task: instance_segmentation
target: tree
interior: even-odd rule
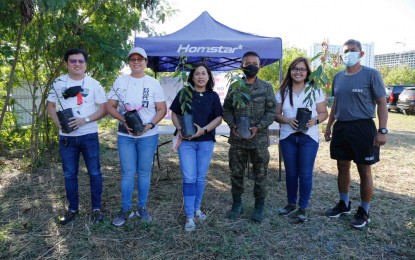
[[[280,81],[279,74],[279,66],[278,62],[275,62],[261,69],[258,75],[261,78],[268,81],[274,86],[274,90],[275,90],[280,87],[279,86]],[[287,70],[291,61],[298,57],[302,56],[304,57],[306,56],[306,52],[295,47],[289,47],[283,49],[282,69],[283,73],[283,77],[284,77]]]
[[[104,87],[109,87],[118,75],[120,70],[123,66],[126,55],[132,44],[130,37],[133,32],[139,32],[143,31],[150,35],[156,34],[151,24],[162,23],[175,11],[159,0],[92,0],[88,1],[76,0],[2,0],[0,7],[2,18],[0,24],[1,45],[0,50],[1,57],[0,62],[1,70],[9,72],[7,89],[27,83],[32,94],[32,100],[36,99],[36,93],[41,92],[41,101],[38,107],[34,104],[32,115],[33,121],[30,131],[31,159],[32,163],[36,162],[39,154],[40,141],[44,138],[48,139],[49,129],[49,121],[46,115],[46,98],[53,81],[59,74],[63,73],[64,63],[62,59],[64,52],[70,48],[82,48],[90,54],[88,65],[88,73],[100,81]],[[22,26],[24,20],[14,12],[19,6],[30,2],[36,11],[32,21]],[[5,88],[6,84],[0,81],[0,94]],[[21,28],[21,45],[17,32]],[[7,103],[2,103],[2,110],[6,111]],[[13,69],[19,77],[14,78],[12,73]],[[10,92],[5,91],[6,98],[10,98]],[[0,129],[3,123],[3,118],[0,118]],[[24,46],[21,50],[17,46]]]
[[[385,85],[405,85],[403,84],[410,85],[415,84],[415,69],[411,68],[408,66],[402,66],[397,68],[391,69],[381,68],[380,72],[381,72],[383,79]]]

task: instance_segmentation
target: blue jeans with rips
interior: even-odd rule
[[[134,180],[136,175],[138,175],[137,179],[138,195],[138,207],[141,208],[145,207],[147,202],[150,186],[151,170],[152,168],[154,155],[158,144],[158,134],[141,138],[135,138],[126,136],[118,135],[118,150],[122,174],[121,179],[122,209],[126,211],[132,209],[132,197],[134,189]]]
[[[180,164],[183,180],[183,192],[185,213],[187,218],[193,218],[196,210],[199,210],[201,206],[206,180],[207,173],[209,168],[213,153],[214,147],[214,141],[205,141],[199,142],[183,140],[178,149]]]
[[[179,151],[180,167],[182,171],[183,181],[183,191],[184,207],[187,218],[193,218],[196,210],[201,209],[203,194],[205,190],[206,178],[209,169],[210,161],[212,160],[213,150],[215,143],[211,141],[196,142],[183,140],[179,147]]]
[[[69,205],[68,209],[74,211],[79,209],[78,184],[78,175],[80,154],[82,154],[90,179],[91,201],[92,209],[101,209],[102,181],[102,176],[100,168],[99,143],[98,133],[93,133],[80,136],[59,136],[60,153],[62,161],[62,166],[64,175],[66,195]]]
[[[280,141],[281,150],[283,156],[286,173],[286,186],[288,203],[293,204],[297,204],[297,194],[299,191],[299,199],[298,204],[300,208],[307,208],[308,206],[311,195],[314,164],[318,149],[319,144],[309,136],[305,134],[297,135],[291,135]]]

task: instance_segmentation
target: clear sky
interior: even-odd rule
[[[375,54],[415,50],[415,0],[349,0],[343,1],[333,0],[205,0],[164,0],[170,3],[172,7],[179,10],[176,15],[164,24],[157,27],[159,31],[169,34],[181,29],[200,15],[203,11],[207,11],[214,19],[234,29],[253,34],[264,36],[280,37],[283,41],[283,47],[296,47],[308,50],[313,43],[321,43],[324,39],[328,39],[330,44],[341,45],[348,39],[352,38],[365,43],[373,42],[375,45],[374,50]]]

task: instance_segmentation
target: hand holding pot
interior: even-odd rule
[[[251,139],[255,137],[258,131],[258,128],[254,126],[255,127],[251,127],[249,128],[252,134],[251,135],[248,139]]]
[[[72,117],[68,119],[70,120],[69,121],[68,125],[73,128],[76,129],[77,129],[81,126],[85,125],[86,123],[85,119],[84,118],[80,118]]]
[[[205,130],[198,125],[199,124],[194,123],[194,124],[196,128],[196,133],[193,135],[185,139],[190,140],[191,140],[195,138],[197,138],[203,135]]]
[[[312,119],[308,121],[306,125],[307,128],[311,128],[312,126],[316,125],[316,119]]]
[[[237,132],[237,127],[235,126],[233,126],[231,130],[236,139],[241,139]]]
[[[297,130],[298,126],[298,120],[295,118],[289,118],[289,125],[295,130]]]

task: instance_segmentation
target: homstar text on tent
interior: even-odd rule
[[[199,47],[194,46],[190,46],[190,44],[187,44],[187,46],[183,46],[181,43],[177,51],[179,53],[233,53],[238,49],[242,49],[242,48],[241,44],[239,47],[227,47],[221,46],[203,47],[199,46]]]

